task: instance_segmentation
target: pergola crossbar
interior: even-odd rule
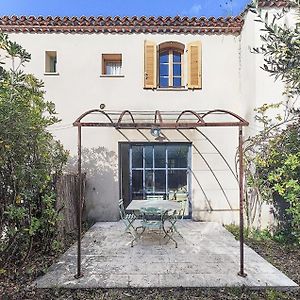
[[[198,127],[216,127],[239,126],[248,126],[248,122],[236,114],[230,111],[218,109],[202,112],[198,112],[191,110],[186,110],[179,112],[173,111],[169,112],[156,110],[157,111],[134,111],[126,110],[119,112],[111,111],[113,112],[98,109],[94,109],[86,112],[79,117],[73,124],[74,126],[107,127],[114,127],[120,129],[150,129],[156,126],[165,129],[174,129],[179,128],[194,129]],[[107,118],[110,122],[83,122],[82,120],[87,116],[96,113],[101,114]],[[209,116],[217,116],[215,115],[229,117],[235,120],[221,121],[215,121],[213,122],[204,120]],[[130,118],[130,122],[123,120],[127,114]]]

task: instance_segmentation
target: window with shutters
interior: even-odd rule
[[[184,86],[183,79],[183,61],[184,45],[176,42],[167,42],[159,45],[159,88],[180,88]]]
[[[158,45],[155,42],[146,40],[144,46],[144,89],[155,89],[159,88],[164,89],[182,89],[187,87],[189,89],[202,89],[202,57],[201,41],[195,41],[185,45],[181,43],[173,41],[164,42]],[[187,64],[184,66],[184,61]]]

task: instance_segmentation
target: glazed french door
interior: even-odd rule
[[[130,144],[129,152],[130,184],[130,201],[133,199],[147,199],[147,196],[152,195],[160,196],[164,199],[169,199],[170,195],[179,191],[185,193],[189,193],[190,183],[190,174],[191,148],[189,143],[168,143],[162,144],[140,143],[138,144]]]

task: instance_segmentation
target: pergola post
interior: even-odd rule
[[[244,213],[243,215],[244,209],[243,205],[244,199],[244,174],[243,153],[243,127],[239,125],[239,146],[238,144],[239,152],[239,194],[240,210],[239,208],[240,218],[239,226],[240,232],[240,270],[238,274],[239,276],[246,277],[247,275],[244,271]]]
[[[78,126],[78,180],[79,184],[78,189],[79,196],[77,208],[77,260],[77,273],[75,276],[77,279],[83,276],[82,272],[81,271],[81,235],[82,227],[81,229],[82,223],[82,194],[82,181],[81,160],[81,131],[82,129],[80,123]]]

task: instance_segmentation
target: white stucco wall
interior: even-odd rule
[[[107,110],[180,110],[190,109],[199,111],[218,108],[232,110],[241,113],[241,102],[239,90],[239,37],[231,35],[192,35],[134,34],[130,35],[98,34],[11,34],[10,38],[18,42],[32,54],[32,59],[26,70],[33,73],[45,81],[46,99],[54,101],[59,116],[62,120],[61,124],[51,129],[57,138],[61,140],[72,156],[76,154],[77,137],[76,130],[71,125],[74,120],[86,110],[99,107],[100,103],[105,103]],[[203,90],[166,91],[148,90],[143,89],[144,67],[144,40],[151,40],[159,43],[172,40],[186,44],[192,41],[200,40],[202,44]],[[88,175],[87,208],[89,217],[96,220],[118,219],[118,143],[126,140],[121,134],[111,129],[101,129],[89,128],[83,130],[83,147],[105,147],[101,151],[111,153],[109,160],[98,153],[93,153],[84,165]],[[193,168],[194,174],[192,182],[193,215],[196,220],[212,218],[223,221],[218,214],[209,216],[200,210],[206,208],[205,199],[197,182],[201,182],[211,203],[212,207],[228,209],[228,205],[215,178],[210,176],[210,171],[196,150],[193,150]],[[124,78],[101,78],[101,53],[122,53]],[[218,163],[214,149],[197,134],[190,132],[185,132],[208,160],[215,170],[220,181],[227,181],[226,171],[222,162]],[[233,167],[237,138],[237,131],[233,134],[230,128],[227,133],[222,129],[212,129],[213,140],[221,147]],[[57,76],[44,75],[45,51],[57,51]],[[233,207],[237,208],[238,199],[235,185],[233,190],[231,183],[224,187]],[[187,141],[178,132],[165,132],[171,141]],[[135,132],[125,131],[131,141],[145,141],[142,135]],[[230,222],[232,213],[226,218],[225,222]]]
[[[9,36],[23,45],[32,55],[32,61],[27,67],[27,71],[33,73],[45,82],[46,97],[55,101],[58,111],[63,118],[63,124],[69,124],[84,111],[91,108],[99,107],[99,103],[105,103],[108,110],[141,109],[181,110],[186,108],[199,110],[204,109],[221,108],[234,109],[239,113],[240,106],[238,94],[239,75],[238,70],[238,56],[239,38],[231,35],[205,35],[201,36],[193,35],[153,35],[137,34],[133,35],[111,34],[13,34]],[[144,41],[148,39],[158,43],[170,40],[180,41],[184,44],[197,40],[201,40],[203,47],[203,89],[199,91],[155,91],[143,89],[144,49]],[[122,53],[124,78],[101,78],[101,53]],[[44,76],[44,53],[48,50],[56,50],[58,58],[57,69],[59,76]],[[67,146],[75,151],[74,144],[71,140]],[[169,98],[172,98],[172,108],[170,104]]]
[[[282,85],[273,82],[266,73],[259,69],[263,58],[250,53],[249,48],[259,44],[259,24],[253,21],[253,14],[246,15],[244,28],[240,36],[229,35],[151,34],[10,34],[10,39],[18,42],[33,56],[26,68],[26,73],[32,73],[45,82],[46,99],[54,101],[59,118],[63,121],[49,130],[61,140],[72,156],[69,165],[70,169],[75,168],[77,145],[77,130],[71,126],[77,117],[87,110],[99,107],[100,103],[105,103],[107,110],[172,110],[181,111],[187,109],[198,111],[220,108],[233,111],[251,122],[247,135],[257,128],[253,121],[253,108],[267,102],[273,102],[281,97]],[[192,189],[193,219],[198,220],[211,220],[226,223],[238,222],[238,184],[228,167],[211,144],[195,131],[183,131],[193,143],[192,156]],[[99,221],[117,220],[119,191],[118,172],[118,142],[127,140],[114,129],[98,128],[84,128],[83,133],[82,145],[91,150],[85,150],[83,166],[88,176],[86,201],[88,218]],[[198,40],[202,42],[202,66],[203,88],[199,90],[165,91],[143,89],[144,71],[144,40],[150,40],[159,43],[167,41],[177,41],[184,44]],[[202,131],[216,144],[234,171],[234,160],[238,139],[238,128],[207,128]],[[124,77],[118,78],[101,77],[101,57],[103,53],[122,53]],[[57,51],[57,71],[59,75],[44,75],[45,61],[45,51]],[[179,132],[167,131],[163,133],[172,141],[187,141]],[[124,132],[130,141],[146,141],[142,135],[134,131]],[[220,209],[212,213],[204,211],[209,208],[209,203],[213,209]],[[205,161],[206,160],[214,172],[215,178]],[[143,132],[151,139],[149,132]]]

